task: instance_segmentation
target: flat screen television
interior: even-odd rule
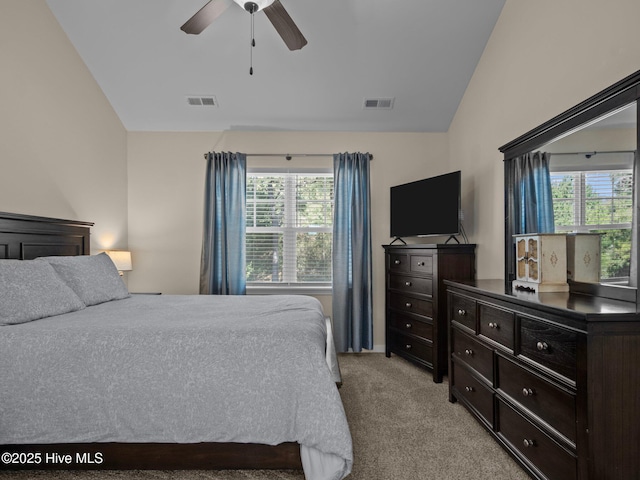
[[[452,236],[460,234],[461,190],[461,171],[457,171],[392,187],[390,191],[390,231],[391,237],[401,238],[402,237],[447,235]]]

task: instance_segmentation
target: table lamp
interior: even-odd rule
[[[124,271],[132,271],[131,251],[106,251],[107,255],[111,258],[119,273],[122,277]]]

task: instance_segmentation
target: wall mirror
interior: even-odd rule
[[[639,183],[635,170],[639,142],[637,101],[640,96],[640,71],[632,75],[504,146],[499,149],[504,153],[505,177],[505,288],[510,291],[511,282],[515,277],[515,250],[514,233],[532,233],[524,230],[519,216],[523,194],[518,188],[519,179],[516,165],[523,156],[535,152],[545,158],[548,164],[553,208],[552,222],[557,233],[577,233],[582,240],[591,239],[599,243],[598,276],[581,278],[577,281],[569,281],[571,291],[638,303],[640,299],[637,294],[638,276],[637,262],[638,238],[638,202],[633,199]]]
[[[568,232],[593,235],[592,241],[595,246],[600,245],[599,267],[592,277],[581,277],[584,282],[634,286],[630,280],[632,223],[633,211],[633,172],[637,133],[637,114],[636,103],[631,103],[612,113],[598,118],[595,122],[539,148],[548,154],[553,200],[555,232]]]

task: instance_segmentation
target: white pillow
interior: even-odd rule
[[[130,297],[128,290],[110,257],[105,252],[94,256],[60,256],[42,257],[38,260],[49,263],[64,282],[73,290],[86,306],[90,306],[106,302]]]
[[[38,319],[70,312],[85,308],[85,304],[81,300],[58,276],[50,264],[29,260],[0,260],[0,325],[8,325],[24,323]]]

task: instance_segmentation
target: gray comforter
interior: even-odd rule
[[[114,442],[244,442],[274,444],[295,440],[312,453],[332,456],[335,472],[307,477],[340,479],[349,473],[352,460],[351,438],[340,398],[325,361],[325,328],[322,310],[316,298],[296,296],[161,296],[135,295],[130,298],[90,307],[80,311],[23,324],[0,327],[0,444]]]

